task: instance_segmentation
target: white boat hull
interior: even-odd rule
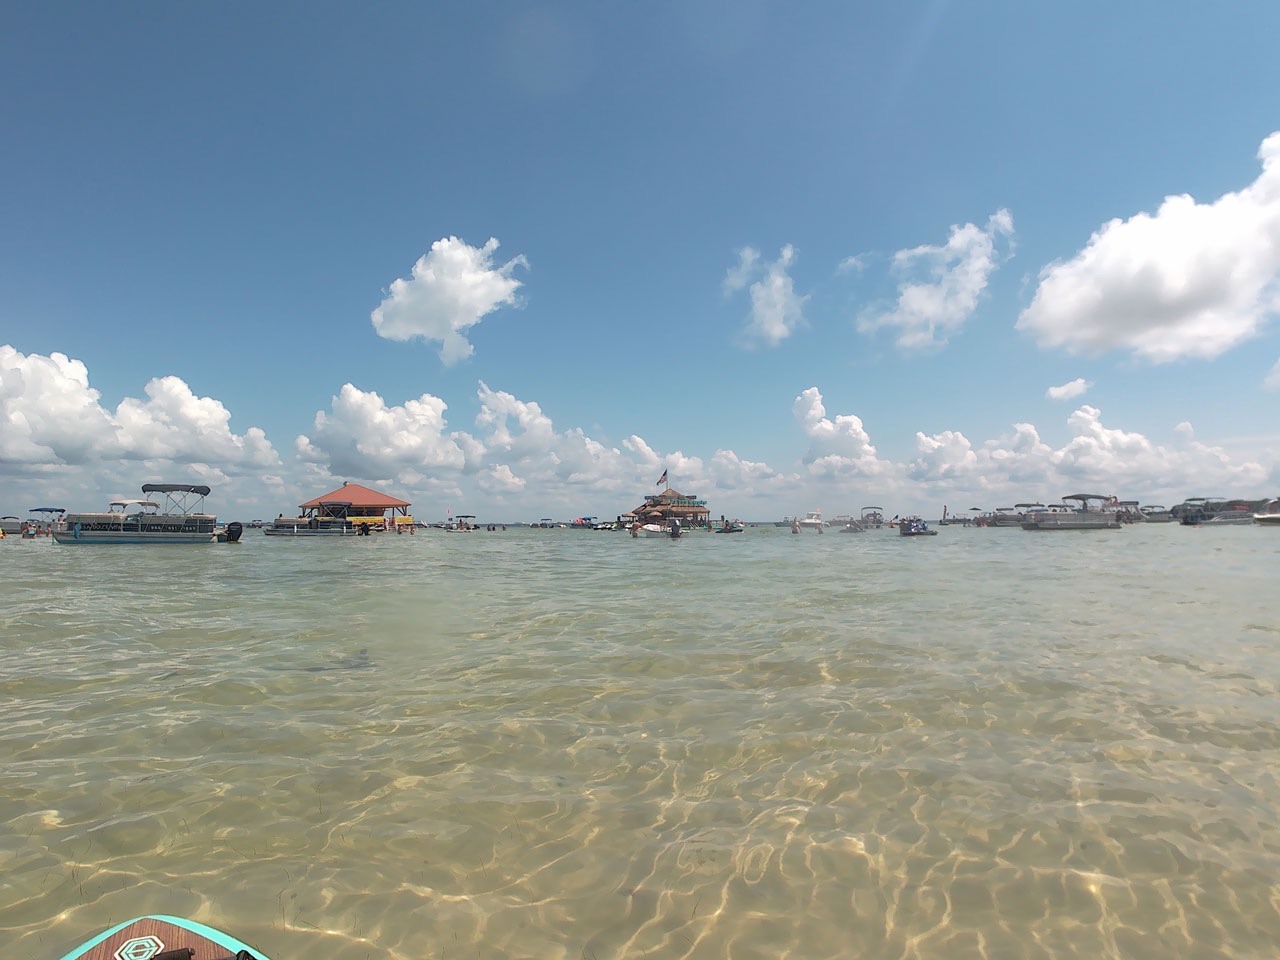
[[[219,531],[207,532],[201,531],[195,532],[80,531],[72,529],[56,531],[51,535],[58,544],[79,545],[122,544],[197,544],[218,542]]]
[[[342,537],[359,535],[359,530],[354,527],[346,527],[312,528],[303,523],[295,525],[274,525],[263,528],[263,535],[277,537]]]
[[[1061,530],[1119,529],[1122,523],[1117,515],[1109,513],[1047,513],[1030,515],[1021,523],[1022,529],[1032,531]]]

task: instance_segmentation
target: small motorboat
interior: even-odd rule
[[[937,531],[929,528],[927,522],[918,516],[910,516],[898,519],[898,528],[900,536],[929,536],[936,535]]]

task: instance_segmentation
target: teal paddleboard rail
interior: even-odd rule
[[[122,922],[99,934],[64,955],[60,960],[75,960],[84,956],[100,944],[131,925],[143,920],[155,920],[165,922],[213,942],[226,949],[233,955],[241,951],[246,951],[259,960],[270,960],[264,954],[234,937],[221,931],[198,922],[184,918],[166,915],[149,915]],[[168,949],[181,948],[182,944],[173,944]]]

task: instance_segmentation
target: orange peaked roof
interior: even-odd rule
[[[315,508],[326,502],[349,502],[353,507],[376,508],[391,508],[408,507],[411,503],[390,496],[356,483],[346,482],[339,488],[299,505],[301,509]]]

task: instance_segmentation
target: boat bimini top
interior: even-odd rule
[[[142,485],[142,493],[192,493],[201,496],[208,496],[212,489],[206,485],[180,484],[168,484],[148,483]]]
[[[159,508],[162,513],[168,515],[179,514],[183,515],[196,514],[203,514],[204,498],[212,491],[209,486],[201,484],[145,483],[141,487],[143,494],[159,493],[164,495],[167,504]]]

